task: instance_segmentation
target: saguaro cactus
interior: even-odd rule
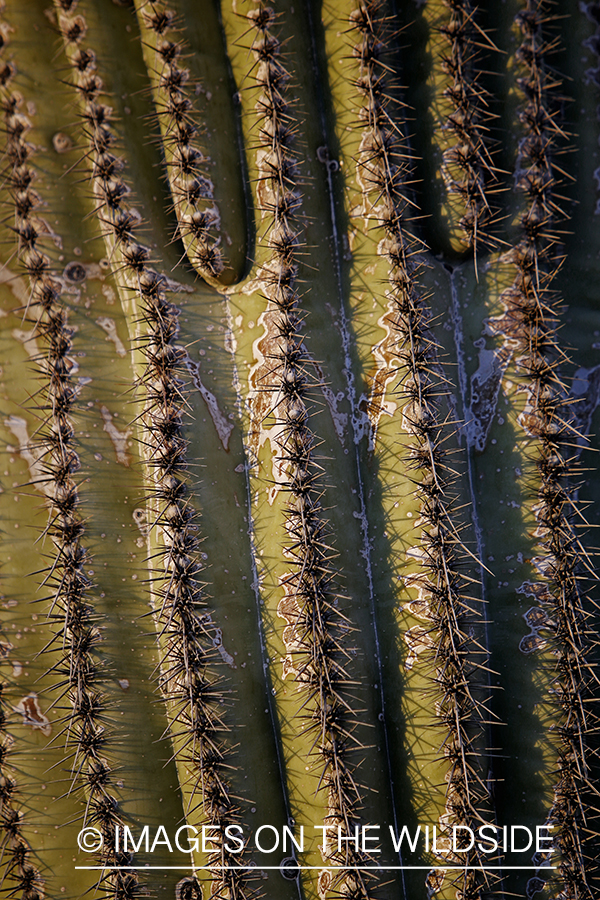
[[[600,395],[598,286],[598,5],[509,0],[500,7],[448,0],[415,4],[365,0],[199,3],[182,0],[4,0],[0,16],[3,200],[0,328],[2,370],[0,815],[2,890],[14,898],[175,896],[179,900],[390,898],[591,900],[597,890],[598,730],[595,413]]]

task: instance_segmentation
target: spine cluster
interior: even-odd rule
[[[412,180],[408,147],[389,109],[390,101],[386,81],[387,64],[382,58],[385,45],[385,23],[378,0],[359,4],[350,16],[353,55],[360,65],[356,85],[361,101],[357,115],[362,132],[356,177],[363,190],[363,215],[368,215],[372,228],[383,234],[377,247],[389,264],[388,313],[386,322],[389,357],[400,363],[394,367],[404,401],[402,423],[411,440],[409,461],[420,506],[420,573],[409,581],[419,589],[420,600],[409,604],[409,609],[427,622],[427,629],[417,629],[423,646],[430,648],[425,663],[433,672],[432,692],[443,737],[442,749],[449,765],[443,825],[473,825],[480,817],[481,804],[488,793],[474,763],[482,751],[483,701],[481,695],[482,652],[471,633],[478,620],[466,590],[464,549],[454,520],[450,473],[444,461],[444,433],[439,406],[446,389],[440,384],[439,365],[429,323],[429,313],[418,292],[418,265],[413,256],[422,248],[410,233],[411,207],[406,191]],[[459,883],[463,898],[478,898],[482,886],[473,872],[466,872]],[[465,865],[480,864],[475,848],[469,859],[460,857]],[[410,648],[415,629],[405,637]]]
[[[66,704],[65,727],[67,749],[71,751],[73,787],[82,793],[85,806],[82,823],[100,829],[104,840],[99,862],[110,867],[130,864],[130,856],[114,852],[114,827],[122,821],[106,753],[110,742],[105,723],[107,704],[102,689],[102,666],[96,654],[100,639],[99,619],[89,598],[91,583],[85,569],[91,560],[83,543],[84,523],[80,511],[80,500],[75,475],[80,467],[71,415],[78,391],[71,376],[73,347],[67,312],[61,301],[62,282],[53,274],[52,261],[39,245],[52,230],[38,215],[44,200],[33,187],[36,175],[30,160],[35,149],[25,137],[32,124],[19,109],[23,99],[10,85],[16,71],[13,64],[3,65],[1,94],[6,138],[6,179],[12,199],[18,259],[29,280],[30,300],[25,314],[45,352],[39,363],[42,386],[36,398],[36,410],[44,415],[33,450],[45,474],[40,485],[49,505],[49,520],[46,532],[56,548],[43,585],[51,588],[48,617],[54,626],[54,637],[45,649],[59,648],[60,659],[52,668],[58,677],[56,704]],[[29,852],[24,841],[19,839],[17,818],[13,840],[20,859],[21,880],[30,882],[22,896],[30,899],[43,896],[39,871],[27,860]],[[117,900],[129,900],[137,895],[138,879],[134,873],[118,872],[102,876],[104,892]]]
[[[11,772],[11,748],[14,742],[7,729],[8,707],[5,696],[6,684],[2,681],[0,688],[0,839],[3,857],[6,861],[5,873],[12,895],[23,899],[42,900],[45,894],[43,878],[35,862],[35,855],[23,832],[24,818],[18,799],[19,791],[17,782]],[[24,139],[30,125],[28,119],[21,114],[22,97],[12,89],[11,84],[16,73],[15,65],[0,56],[0,99],[5,139],[4,154],[5,164],[3,176],[9,187],[12,201],[9,214],[10,220],[16,217],[16,229],[18,234],[31,213],[40,203],[39,195],[30,187],[33,179],[28,161],[34,148]],[[12,30],[6,21],[1,21],[0,28],[2,39],[2,51],[6,48]]]
[[[548,18],[544,2],[528,0],[515,20],[523,40],[516,54],[519,64],[518,84],[523,98],[519,115],[523,131],[517,161],[516,184],[525,199],[525,208],[519,219],[519,240],[506,257],[515,266],[515,282],[503,293],[505,311],[494,326],[514,348],[517,370],[528,400],[518,420],[527,436],[536,440],[534,462],[537,487],[534,510],[542,554],[539,567],[547,579],[549,591],[542,593],[549,617],[555,623],[554,642],[556,657],[550,695],[560,714],[554,730],[557,747],[557,780],[549,822],[557,827],[563,900],[585,900],[593,895],[587,879],[585,792],[591,790],[589,764],[589,736],[597,721],[589,704],[593,675],[588,659],[592,643],[581,582],[594,575],[577,532],[584,519],[577,507],[574,463],[578,433],[570,422],[572,415],[566,403],[567,390],[557,369],[564,362],[557,345],[558,307],[550,286],[559,263],[556,225],[562,214],[556,202],[557,170],[555,158],[565,137],[559,122],[560,100],[556,90],[560,82],[546,64],[553,41],[546,37]]]
[[[465,247],[474,250],[476,260],[478,242],[485,243],[485,231],[491,216],[486,180],[496,180],[485,140],[485,120],[486,112],[485,93],[477,81],[474,66],[479,55],[477,49],[485,40],[482,30],[476,27],[475,20],[476,11],[468,0],[442,0],[449,16],[439,28],[446,48],[442,53],[441,68],[449,82],[442,93],[450,108],[441,127],[446,133],[445,141],[449,144],[443,152],[441,171],[450,199],[451,208],[455,206],[452,197],[456,198],[460,206],[459,232]]]
[[[178,761],[188,770],[189,815],[198,811],[220,836],[238,817],[237,804],[231,794],[226,774],[229,767],[224,742],[226,727],[222,719],[224,697],[216,675],[211,673],[220,641],[203,597],[198,528],[186,485],[187,443],[183,433],[185,409],[184,383],[181,377],[186,351],[177,345],[180,312],[165,296],[165,277],[151,266],[150,250],[135,237],[141,216],[126,203],[130,190],[122,175],[123,161],[113,152],[117,141],[111,122],[112,110],[101,101],[102,83],[97,74],[96,54],[82,46],[84,28],[76,40],[71,39],[73,18],[62,14],[58,18],[74,74],[74,87],[79,95],[92,170],[93,189],[99,217],[113,262],[120,270],[125,288],[137,298],[139,316],[144,330],[140,342],[145,364],[138,385],[143,404],[143,439],[151,486],[149,498],[155,528],[161,537],[154,561],[153,591],[161,660],[161,686],[171,712],[171,732]],[[227,841],[215,840],[207,861],[212,875],[211,896],[215,900],[243,899],[248,897],[249,874],[241,868],[243,860],[226,849]]]
[[[11,748],[14,741],[7,728],[8,721],[8,705],[5,697],[6,683],[0,682],[0,843],[3,857],[6,861],[6,877],[13,896],[41,900],[44,896],[44,882],[34,860],[34,854],[23,832],[24,819],[18,798],[18,784],[11,772]],[[10,85],[15,73],[15,66],[0,56],[0,91],[5,131],[8,136],[16,125],[16,121],[9,125],[8,120],[18,115],[19,98],[12,93]],[[6,137],[6,165],[4,177],[8,179],[13,192],[16,187],[13,175],[14,169],[27,161],[29,149],[15,156],[12,138]],[[10,28],[4,20],[0,25],[3,50],[9,41]],[[10,97],[14,97],[13,102],[8,101]],[[21,158],[26,151],[25,159]]]
[[[285,513],[289,542],[283,552],[293,563],[293,570],[282,579],[284,597],[279,605],[279,614],[288,624],[283,637],[289,654],[284,664],[284,676],[292,672],[303,695],[304,729],[314,737],[312,752],[319,775],[319,784],[327,799],[326,825],[340,826],[344,835],[353,835],[360,801],[349,754],[356,748],[355,719],[347,697],[348,676],[344,668],[349,656],[341,641],[348,628],[339,609],[326,522],[320,500],[319,471],[314,459],[315,438],[310,426],[308,354],[303,345],[297,259],[302,234],[299,223],[301,196],[297,186],[298,167],[293,145],[296,125],[287,95],[289,76],[282,61],[280,41],[274,32],[275,10],[262,4],[248,14],[253,34],[251,48],[255,61],[255,80],[260,92],[255,106],[258,116],[258,200],[270,256],[260,272],[262,286],[270,305],[264,317],[269,335],[263,342],[267,366],[261,389],[271,395],[265,414],[278,422],[278,463],[289,499]],[[371,896],[364,873],[348,870],[337,875],[324,868],[318,879],[318,895],[362,899]],[[322,849],[326,863],[357,867],[364,859],[351,845],[340,854],[335,841]]]
[[[176,21],[175,13],[160,0],[147,0],[142,7],[143,21],[150,32],[157,66],[152,73],[156,88],[156,100],[169,181],[178,222],[178,229],[192,265],[203,275],[215,279],[222,273],[225,266],[220,245],[220,238],[216,236],[220,228],[219,211],[213,199],[213,186],[207,172],[210,161],[198,146],[200,130],[194,119],[194,111],[187,87],[191,72],[180,63],[186,46],[182,41],[172,39]]]
[[[7,882],[6,889],[10,890],[11,895],[22,900],[43,900],[45,895],[44,881],[36,864],[36,855],[26,838],[23,831],[24,821],[23,813],[19,806],[19,790],[17,782],[11,772],[11,747],[14,741],[7,728],[8,704],[4,696],[6,686],[3,682],[0,686],[0,845],[5,866],[3,876]]]

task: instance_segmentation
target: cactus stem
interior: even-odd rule
[[[437,35],[439,57],[436,61],[439,71],[439,131],[442,149],[441,176],[445,187],[450,244],[455,252],[464,253],[469,249],[473,252],[476,278],[478,278],[478,247],[493,246],[495,242],[490,232],[494,212],[489,197],[497,190],[498,176],[489,148],[488,123],[492,117],[488,109],[486,92],[478,82],[477,70],[482,48],[498,52],[496,47],[476,21],[477,11],[468,0],[442,0],[443,9],[432,26]]]
[[[411,205],[406,191],[412,180],[409,149],[400,129],[389,114],[386,87],[387,67],[380,57],[385,24],[379,3],[361,2],[351,14],[348,34],[357,39],[351,50],[359,65],[355,84],[361,100],[357,119],[362,132],[359,157],[355,160],[357,181],[362,193],[362,204],[356,214],[368,222],[369,227],[382,233],[377,252],[386,258],[389,266],[388,314],[381,322],[388,335],[378,346],[378,370],[371,380],[368,412],[372,427],[371,447],[375,446],[378,422],[384,408],[387,383],[397,377],[400,364],[401,391],[405,401],[402,418],[403,428],[414,440],[406,464],[419,475],[412,478],[421,504],[421,573],[415,577],[421,589],[429,593],[427,642],[430,646],[426,661],[432,670],[430,693],[435,700],[440,728],[447,731],[440,750],[448,763],[446,810],[441,826],[456,824],[470,827],[480,819],[487,790],[472,758],[479,752],[485,715],[489,714],[479,681],[486,665],[480,660],[488,653],[468,632],[479,619],[466,592],[468,579],[461,574],[467,549],[454,520],[456,502],[451,499],[452,474],[443,451],[444,423],[439,420],[438,402],[447,392],[447,379],[442,375],[426,309],[417,289],[419,270],[414,258],[422,246],[410,235]],[[474,872],[466,872],[454,884],[465,898],[479,897],[482,882]],[[472,865],[482,865],[481,857],[476,849],[469,858]]]
[[[90,557],[82,542],[84,523],[80,513],[79,491],[73,476],[80,466],[71,414],[77,391],[70,374],[72,366],[72,329],[68,326],[66,309],[61,303],[61,284],[55,276],[50,259],[37,245],[44,235],[52,232],[46,222],[33,214],[43,202],[37,192],[24,196],[36,177],[30,162],[32,148],[23,141],[30,124],[26,116],[13,112],[19,105],[18,96],[6,85],[1,89],[7,142],[5,154],[9,162],[7,178],[15,206],[15,230],[18,240],[17,257],[29,277],[31,299],[25,314],[32,323],[33,333],[46,347],[38,362],[43,383],[36,401],[48,414],[39,429],[33,453],[44,467],[43,488],[50,510],[50,518],[46,530],[55,545],[56,555],[48,568],[44,582],[54,585],[47,616],[57,629],[42,653],[59,643],[61,657],[52,669],[60,678],[54,689],[58,694],[53,706],[68,700],[63,732],[67,750],[74,748],[71,769],[71,790],[78,789],[86,795],[83,826],[90,822],[102,829],[104,848],[99,855],[100,864],[111,866],[127,864],[131,858],[114,852],[114,830],[122,820],[118,802],[113,793],[111,770],[105,758],[108,740],[102,720],[106,702],[99,686],[100,672],[95,653],[100,637],[97,615],[87,597],[91,584],[84,570]],[[135,897],[138,884],[137,874],[103,873],[101,881],[107,894],[118,900]],[[24,897],[39,896],[39,872],[29,865],[31,894],[24,892]]]
[[[221,238],[216,236],[220,228],[219,210],[213,198],[214,189],[208,173],[208,161],[198,144],[199,127],[195,121],[193,106],[186,86],[190,76],[189,70],[178,64],[186,45],[180,37],[175,41],[167,37],[175,27],[175,13],[159,0],[146,0],[140,5],[139,13],[148,31],[155,62],[150,72],[155,84],[156,102],[162,134],[161,141],[165,152],[168,177],[178,222],[178,235],[182,238],[192,265],[212,283],[220,277],[227,265],[220,244]]]
[[[561,81],[549,70],[548,57],[556,43],[546,35],[550,18],[544,2],[528,0],[514,21],[523,38],[516,55],[518,62],[517,82],[522,100],[518,113],[522,131],[515,168],[515,182],[525,204],[517,219],[517,237],[511,249],[503,254],[502,261],[514,268],[514,282],[500,295],[505,312],[490,320],[491,331],[504,339],[504,347],[512,353],[517,378],[526,390],[526,402],[518,421],[529,446],[528,454],[534,493],[535,536],[539,539],[545,592],[537,599],[555,623],[554,638],[556,661],[549,678],[550,699],[562,716],[554,744],[558,776],[548,822],[558,828],[559,866],[565,900],[591,898],[583,850],[585,826],[583,792],[589,789],[589,735],[596,726],[596,716],[586,708],[595,678],[588,659],[592,644],[582,589],[583,570],[587,569],[586,579],[598,580],[577,534],[576,518],[585,519],[578,507],[573,477],[577,474],[577,458],[572,448],[581,437],[576,428],[576,413],[566,405],[567,390],[559,373],[567,358],[558,346],[559,303],[552,293],[552,282],[561,264],[559,239],[556,224],[564,215],[554,198],[563,173],[553,160],[567,136],[559,120]],[[529,652],[528,637],[521,642],[521,650]]]
[[[261,284],[269,304],[262,318],[267,332],[262,343],[264,360],[251,373],[252,394],[251,433],[260,431],[265,417],[274,419],[277,487],[292,495],[285,508],[287,538],[284,553],[294,568],[279,579],[284,595],[278,606],[278,615],[287,622],[282,638],[287,652],[283,664],[283,677],[292,674],[304,697],[297,713],[303,723],[302,732],[313,736],[309,752],[320,772],[316,789],[326,794],[328,810],[325,821],[350,834],[361,800],[349,754],[361,744],[355,737],[356,717],[349,696],[350,679],[344,665],[350,654],[346,646],[349,627],[336,592],[329,527],[323,516],[319,468],[314,459],[315,438],[310,426],[308,354],[299,331],[302,317],[296,284],[298,271],[297,258],[301,243],[299,223],[302,202],[297,180],[298,168],[293,143],[295,126],[286,88],[290,76],[281,58],[282,44],[272,30],[276,20],[273,10],[262,3],[246,15],[255,32],[250,46],[255,62],[252,70],[259,93],[256,103],[258,133],[256,194],[270,258],[260,269]],[[348,870],[332,876],[327,889],[346,896],[371,897],[365,874]],[[331,848],[322,850],[331,862],[350,867],[364,863],[366,855],[348,846],[342,854]]]
[[[187,814],[194,813],[196,796],[207,822],[220,828],[237,820],[237,810],[224,775],[228,769],[220,710],[224,695],[208,667],[216,660],[215,629],[202,595],[195,516],[185,482],[187,443],[183,435],[183,419],[186,403],[179,377],[187,352],[175,344],[179,332],[178,309],[165,298],[165,279],[150,265],[150,250],[138,242],[136,235],[139,217],[126,201],[131,191],[121,174],[103,171],[97,163],[116,141],[110,125],[111,110],[79,92],[83,102],[82,117],[88,137],[98,216],[104,229],[109,250],[125,280],[125,289],[139,301],[139,323],[145,330],[137,340],[145,363],[137,385],[145,400],[140,416],[152,489],[150,502],[155,511],[154,529],[162,533],[162,544],[155,556],[162,565],[150,570],[160,651],[160,686],[172,712],[170,734],[176,748],[174,755],[187,769],[187,786],[190,790]],[[240,856],[231,854],[221,833],[208,856],[212,879],[212,896],[248,897],[249,874],[235,867],[242,865]],[[70,51],[68,35],[65,48],[71,57],[76,87],[86,78],[87,64],[83,70],[77,63],[82,54]],[[63,31],[71,26],[63,18],[59,20]]]

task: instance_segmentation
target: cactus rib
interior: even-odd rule
[[[140,15],[146,27],[154,57],[150,72],[155,84],[156,105],[162,132],[162,145],[165,152],[168,177],[178,222],[178,232],[184,243],[189,259],[202,276],[208,279],[217,279],[222,275],[226,265],[218,235],[220,224],[220,214],[213,195],[214,188],[208,174],[206,157],[198,145],[198,128],[194,121],[193,106],[186,87],[190,74],[179,62],[186,48],[181,39],[174,41],[172,31],[176,24],[174,11],[161,2],[147,0],[140,6]]]
[[[555,158],[566,136],[558,118],[559,102],[556,80],[546,63],[553,44],[546,36],[549,14],[543,1],[528,0],[515,20],[523,38],[516,56],[520,64],[518,82],[523,99],[518,112],[523,129],[516,166],[516,183],[527,204],[518,221],[519,239],[507,255],[515,268],[514,284],[502,294],[505,312],[493,326],[514,351],[516,370],[527,391],[527,402],[518,422],[533,445],[532,462],[540,481],[534,511],[549,591],[545,601],[556,624],[554,637],[557,659],[549,691],[562,719],[556,728],[557,778],[549,820],[559,828],[557,842],[560,848],[560,876],[566,885],[562,895],[570,900],[591,897],[584,856],[585,817],[582,792],[590,788],[587,742],[596,717],[585,708],[596,680],[588,659],[591,650],[589,616],[585,608],[581,581],[597,578],[577,532],[586,521],[577,505],[574,477],[577,470],[573,447],[580,435],[563,400],[567,391],[556,369],[561,359],[557,338],[560,309],[551,287],[558,266],[556,222],[563,216],[557,204],[556,189],[561,177]]]
[[[213,880],[211,890],[214,898],[247,897],[249,877],[239,856],[233,856],[226,848],[221,827],[236,820],[236,806],[225,777],[228,766],[222,736],[225,729],[220,708],[224,698],[217,679],[209,670],[215,659],[215,628],[202,595],[197,528],[185,481],[187,443],[183,435],[185,401],[179,376],[186,352],[176,344],[179,329],[177,308],[165,298],[164,279],[150,264],[150,251],[135,239],[140,216],[125,202],[130,189],[116,169],[117,158],[109,151],[116,139],[110,125],[111,110],[98,100],[101,83],[90,86],[89,69],[96,66],[93,54],[78,47],[82,38],[73,39],[73,20],[59,15],[59,23],[74,70],[74,85],[82,99],[82,117],[87,131],[98,214],[111,255],[120,261],[126,290],[139,302],[138,318],[147,330],[138,337],[144,363],[137,387],[144,399],[140,416],[150,484],[149,503],[153,518],[152,527],[160,531],[163,541],[156,554],[161,566],[152,573],[161,586],[155,586],[155,607],[161,658],[161,688],[172,710],[170,730],[177,747],[176,754],[186,768],[190,797],[187,814],[199,807],[207,822],[217,828],[220,835],[207,858]],[[81,38],[88,28],[80,27]]]
[[[73,344],[65,308],[61,304],[61,284],[54,274],[50,258],[40,249],[39,243],[52,229],[36,214],[43,200],[31,186],[35,180],[35,172],[30,164],[33,148],[23,138],[30,126],[28,118],[17,110],[21,99],[5,85],[2,98],[7,136],[8,179],[14,203],[15,229],[18,243],[17,258],[29,276],[30,298],[23,316],[31,322],[33,333],[43,341],[47,351],[39,363],[42,386],[37,400],[46,416],[31,449],[44,475],[39,479],[49,507],[49,522],[46,530],[56,549],[56,555],[48,567],[43,583],[53,585],[47,617],[57,628],[47,647],[60,646],[61,657],[53,668],[60,678],[55,704],[68,700],[64,731],[68,753],[73,745],[72,773],[73,785],[83,792],[86,799],[82,820],[84,827],[89,821],[100,827],[105,842],[98,861],[109,868],[101,878],[106,894],[118,900],[129,900],[137,895],[138,878],[136,873],[120,871],[117,867],[131,863],[131,856],[114,851],[114,828],[123,821],[115,791],[114,778],[106,758],[108,743],[105,726],[106,699],[102,692],[100,669],[96,654],[100,638],[99,618],[87,596],[91,585],[84,568],[89,562],[89,555],[83,543],[84,524],[79,510],[80,500],[74,476],[80,466],[71,414],[77,391],[71,376]],[[29,890],[35,893],[34,881],[40,877],[38,872]]]
[[[355,82],[362,102],[357,114],[361,130],[360,152],[356,162],[356,179],[363,192],[360,214],[380,239],[376,249],[389,265],[388,313],[384,323],[388,334],[378,347],[379,359],[396,361],[381,364],[371,383],[368,414],[373,428],[372,447],[376,445],[377,426],[385,404],[387,381],[398,379],[395,395],[403,397],[402,427],[414,442],[409,444],[407,466],[415,472],[414,484],[420,510],[420,572],[410,578],[426,601],[416,601],[414,607],[420,617],[429,621],[431,649],[423,663],[428,666],[441,728],[446,732],[441,749],[450,766],[447,776],[445,825],[472,826],[481,819],[487,793],[477,756],[482,753],[481,743],[486,703],[480,699],[484,651],[469,634],[478,619],[467,591],[470,581],[463,576],[465,548],[453,512],[452,475],[443,450],[445,424],[440,418],[439,401],[448,389],[429,322],[431,315],[419,293],[419,267],[414,258],[422,246],[410,235],[411,205],[407,193],[412,180],[409,148],[399,126],[391,116],[386,64],[381,56],[386,40],[379,3],[361,2],[350,15],[350,33],[358,38],[352,48],[359,70]],[[465,898],[479,896],[481,888],[477,874],[466,871],[457,881]],[[482,857],[475,848],[471,864],[482,865]]]
[[[258,395],[252,413],[251,431],[260,430],[266,416],[276,419],[278,433],[275,464],[280,474],[281,487],[291,495],[285,510],[286,537],[283,552],[295,568],[280,579],[284,593],[277,614],[286,621],[283,638],[287,653],[282,677],[292,674],[303,698],[299,713],[302,731],[311,735],[313,764],[319,773],[318,789],[326,795],[327,812],[324,821],[349,836],[361,801],[348,753],[355,746],[353,716],[347,694],[348,676],[344,668],[348,655],[342,638],[348,629],[336,590],[328,524],[323,516],[319,468],[313,460],[317,440],[310,427],[308,356],[300,330],[302,316],[297,283],[301,233],[298,223],[301,212],[301,197],[296,184],[298,169],[292,141],[296,128],[286,89],[289,77],[281,58],[281,44],[274,31],[275,12],[262,3],[247,15],[254,33],[250,44],[255,61],[254,80],[260,91],[256,105],[259,129],[257,157],[258,179],[258,211],[263,219],[269,257],[260,270],[262,287],[269,304],[263,316],[267,333],[262,347],[265,363],[251,375]],[[345,897],[367,898],[371,895],[365,874],[350,869],[334,875],[323,869],[318,892],[338,891]],[[322,856],[332,865],[359,867],[364,856],[348,846],[343,853],[334,850],[324,841]]]
[[[490,244],[489,228],[492,212],[489,200],[490,184],[498,181],[488,144],[489,139],[486,121],[491,118],[487,106],[485,92],[478,80],[477,68],[480,63],[482,45],[489,49],[497,50],[491,39],[477,23],[477,11],[468,0],[442,0],[443,8],[433,26],[439,33],[438,39],[442,45],[438,60],[441,96],[438,126],[443,149],[440,170],[445,187],[450,242],[455,253],[473,250],[477,272],[478,245]]]

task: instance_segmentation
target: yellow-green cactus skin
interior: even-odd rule
[[[0,886],[10,900],[173,898],[177,900],[593,900],[598,891],[598,596],[596,527],[600,522],[596,452],[600,393],[600,115],[600,5],[594,0],[507,0],[502,5],[453,0],[2,0],[0,12],[1,219],[0,318],[0,606]]]

